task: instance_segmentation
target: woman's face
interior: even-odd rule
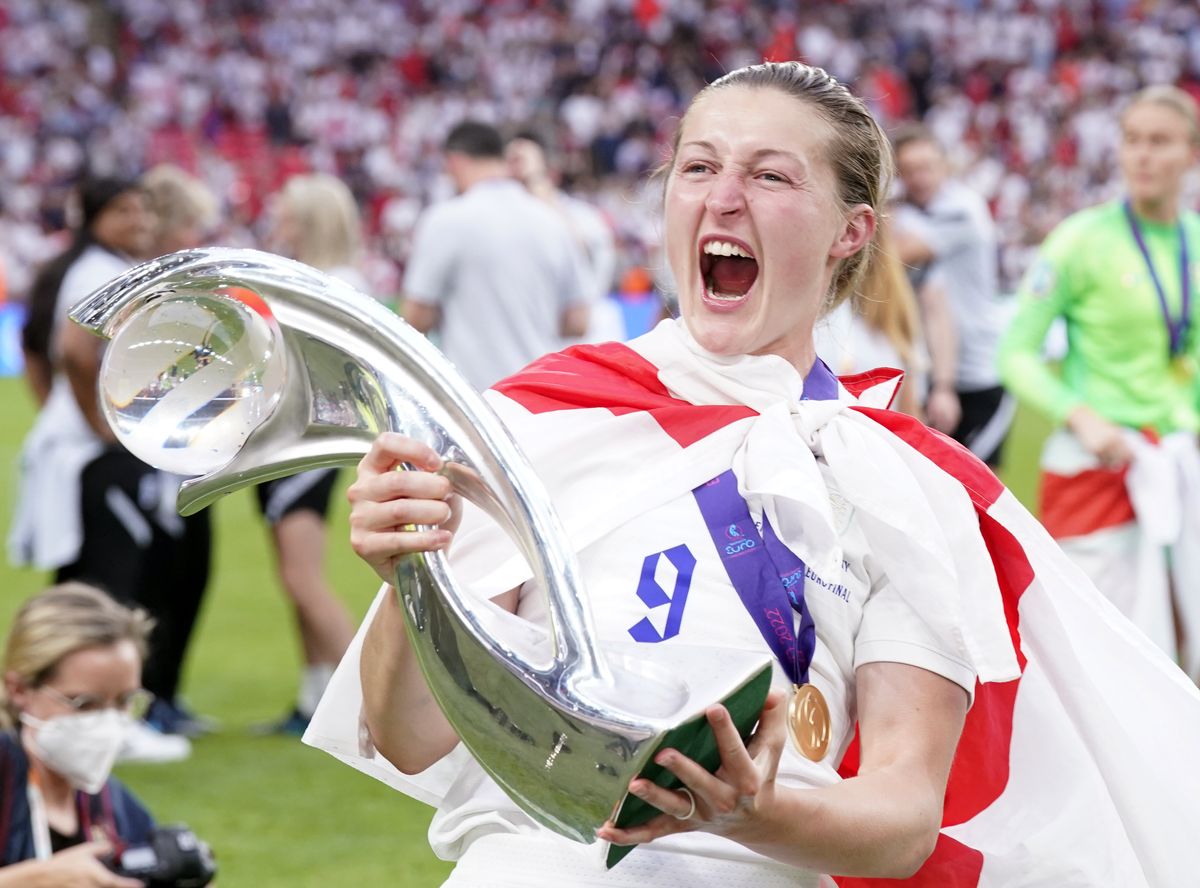
[[[96,240],[106,247],[136,258],[145,257],[151,249],[153,235],[152,214],[147,197],[140,190],[130,190],[121,193],[111,200],[97,216],[92,224],[92,233]]]
[[[135,644],[127,639],[114,644],[80,649],[65,656],[53,671],[51,678],[38,688],[10,688],[13,702],[21,712],[41,721],[77,712],[95,711],[111,707],[123,708],[130,698],[139,691],[141,679],[141,659]],[[79,704],[75,709],[67,705],[61,698],[71,698]]]
[[[1129,108],[1122,118],[1122,135],[1119,152],[1120,165],[1130,198],[1136,203],[1154,204],[1177,201],[1181,193],[1184,176],[1196,161],[1197,153],[1188,121],[1178,111],[1158,103],[1146,101]]]
[[[785,357],[804,372],[813,361],[812,329],[824,303],[837,263],[866,244],[874,230],[874,212],[865,205],[854,206],[846,216],[837,203],[835,175],[825,155],[832,128],[822,115],[807,104],[772,88],[722,87],[698,100],[686,114],[667,186],[664,217],[667,253],[678,287],[681,312],[692,336],[709,352],[725,355],[774,353]]]

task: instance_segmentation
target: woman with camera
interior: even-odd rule
[[[0,698],[0,716],[6,729],[0,735],[0,886],[75,888],[141,888],[143,882],[111,872],[101,861],[119,847],[148,842],[154,823],[144,806],[110,773],[131,721],[144,712],[147,694],[141,689],[141,671],[151,621],[143,611],[128,609],[96,589],[76,582],[51,587],[25,603],[15,618],[4,652],[4,680]]]

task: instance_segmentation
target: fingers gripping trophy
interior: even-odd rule
[[[495,413],[437,350],[377,301],[314,269],[270,254],[246,250],[203,249],[169,255],[136,267],[73,309],[73,319],[110,340],[100,378],[105,415],[123,444],[145,462],[190,477],[179,494],[179,511],[189,515],[233,490],[311,468],[356,464],[382,432],[397,432],[432,449],[453,491],[476,505],[507,531],[545,593],[548,632],[517,620],[499,621],[490,608],[464,594],[443,551],[418,552],[398,559],[392,582],[406,618],[403,625],[429,688],[459,738],[487,772],[534,821],[579,842],[595,842],[597,829],[611,819],[624,826],[643,822],[659,812],[627,791],[637,775],[667,786],[678,780],[654,761],[655,752],[669,746],[715,770],[720,756],[704,714],[709,704],[724,702],[742,736],[749,736],[767,695],[770,657],[756,652],[716,661],[703,650],[672,650],[670,662],[654,657],[658,649],[599,645],[582,587],[579,565],[543,486]],[[630,849],[613,846],[609,866]]]

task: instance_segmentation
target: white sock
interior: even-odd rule
[[[297,704],[298,711],[304,718],[311,718],[325,690],[335,671],[335,664],[322,663],[307,665],[303,671]]]

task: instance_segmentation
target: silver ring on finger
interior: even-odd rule
[[[687,787],[682,787],[679,791],[686,796],[690,803],[690,807],[686,814],[682,815],[674,814],[672,816],[679,820],[684,821],[690,820],[695,814],[697,809],[697,804],[693,793]]]

